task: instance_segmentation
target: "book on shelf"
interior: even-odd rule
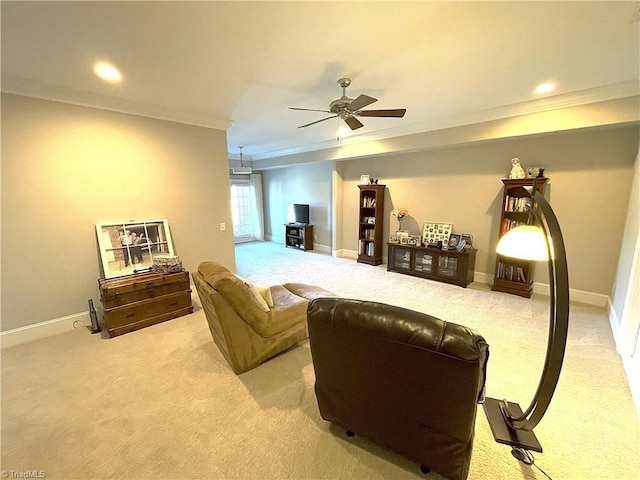
[[[365,208],[375,208],[376,204],[376,199],[372,197],[363,197],[363,205],[361,205]]]
[[[503,221],[502,231],[505,233],[510,230],[519,226],[526,225],[526,223],[524,222],[519,221],[506,218]]]
[[[504,280],[513,281],[511,282],[527,283],[526,275],[523,268],[518,266],[511,265],[500,262],[498,265],[497,273],[497,277]]]
[[[374,246],[374,242],[369,240],[359,240],[359,244],[358,251],[360,255],[369,256],[374,256],[375,252]]]
[[[363,230],[362,235],[363,239],[368,240],[374,240],[375,238],[375,230],[373,229],[365,229],[367,230]]]
[[[374,242],[368,242],[367,245],[367,255],[370,256],[374,256]]]
[[[517,281],[524,283],[526,283],[526,278],[524,272],[524,271],[521,267],[517,267]]]
[[[504,210],[507,212],[529,212],[529,202],[528,197],[512,197],[508,195],[505,198],[505,205]]]

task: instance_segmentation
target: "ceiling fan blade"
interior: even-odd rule
[[[356,112],[358,116],[369,117],[395,117],[400,118],[404,116],[406,112],[406,109],[389,109],[385,110],[369,110]]]
[[[358,119],[352,116],[351,116],[344,119],[347,124],[351,129],[351,130],[355,130],[364,126]]]
[[[347,108],[349,111],[354,112],[359,110],[379,100],[372,97],[362,94],[361,94],[348,105]]]
[[[333,116],[327,117],[320,120],[315,121],[310,123],[299,126],[298,128],[302,128],[310,126],[324,121],[330,119],[335,118],[339,115],[335,115]]]
[[[290,109],[295,110],[308,111],[312,111],[328,113],[332,113],[332,112],[328,110],[312,109],[307,108],[291,107],[287,107]]]

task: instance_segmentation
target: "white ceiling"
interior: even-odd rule
[[[290,111],[289,106],[324,109],[342,93],[336,82],[345,75],[354,81],[346,93],[353,98],[363,93],[380,99],[368,109],[408,108],[403,119],[362,118],[365,127],[355,132],[368,139],[413,133],[559,106],[639,95],[639,2],[244,2],[1,2],[2,91],[229,130],[228,149],[233,156],[243,144],[245,158],[264,159],[293,152],[322,148],[335,143],[340,120],[334,119],[302,129],[296,127],[328,116],[320,112]],[[125,80],[117,87],[103,82],[92,73],[94,61],[107,60],[120,68]],[[556,81],[558,90],[542,99],[532,91],[544,81]]]

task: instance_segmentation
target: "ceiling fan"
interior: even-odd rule
[[[331,102],[329,106],[329,110],[311,109],[307,108],[288,107],[293,110],[314,111],[334,114],[334,115],[309,123],[297,127],[302,128],[322,122],[329,119],[338,117],[345,121],[353,131],[364,126],[356,117],[391,117],[400,118],[405,115],[406,109],[366,110],[361,109],[379,100],[363,94],[354,99],[348,98],[346,94],[346,89],[351,83],[350,78],[340,78],[337,82],[339,86],[343,88],[343,93],[342,97]]]

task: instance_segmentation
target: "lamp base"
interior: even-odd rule
[[[515,447],[542,453],[542,448],[533,431],[520,430],[512,428],[507,422],[502,413],[499,400],[492,398],[486,398],[483,405],[484,410],[493,435],[496,442]],[[507,402],[509,406],[509,410],[514,414],[520,415],[523,413],[520,407],[517,403]]]

